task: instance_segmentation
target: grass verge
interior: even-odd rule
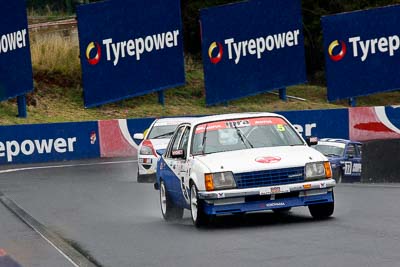
[[[326,109],[348,107],[346,100],[330,103],[326,102],[326,87],[307,85],[288,87],[288,95],[307,99],[303,101],[288,98],[287,102],[281,101],[276,94],[266,93],[229,102],[228,105],[220,105],[209,107],[205,107],[205,92],[203,78],[203,69],[200,61],[188,56],[185,61],[186,73],[186,86],[171,89],[166,91],[166,102],[164,107],[158,104],[157,94],[151,94],[121,101],[95,108],[85,109],[83,105],[83,91],[81,85],[81,74],[79,58],[79,51],[77,39],[74,34],[66,36],[62,33],[31,33],[31,41],[32,61],[34,73],[34,91],[28,95],[28,118],[17,118],[17,106],[16,99],[0,102],[0,125],[18,124],[101,120],[106,119],[150,117],[199,114],[210,114],[236,112],[265,111],[271,112],[289,110]],[[398,91],[357,98],[358,106],[395,105],[400,105],[400,93]]]

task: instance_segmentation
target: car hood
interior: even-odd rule
[[[328,156],[325,157],[330,161],[340,161],[345,159],[342,157]]]
[[[233,173],[237,173],[273,169],[278,169],[304,166],[308,162],[327,161],[326,157],[316,150],[306,146],[289,146],[283,147],[260,148],[223,152],[211,154],[195,156],[195,160],[197,160],[206,166],[209,170],[211,172],[232,171]]]
[[[166,149],[167,146],[170,140],[169,138],[164,138],[162,139],[150,139],[150,140],[152,144],[154,149],[157,150],[162,149]]]

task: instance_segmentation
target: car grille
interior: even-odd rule
[[[304,167],[295,167],[297,168],[292,168],[272,170],[260,171],[254,172],[240,173],[234,174],[235,181],[238,188],[247,188],[268,186],[286,184],[295,183],[304,181]]]
[[[272,200],[271,199],[271,195],[253,195],[249,196],[246,196],[245,198],[245,202],[264,201]],[[291,192],[289,193],[276,194],[275,196],[275,200],[287,198],[299,197],[299,192]]]

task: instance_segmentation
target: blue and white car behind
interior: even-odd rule
[[[189,117],[177,117],[173,118],[163,118],[154,120],[148,129],[143,133],[138,133],[134,134],[134,139],[142,140],[138,148],[138,160],[137,181],[140,182],[150,181],[154,182],[156,177],[156,171],[157,161],[159,156],[156,152],[157,150],[166,148],[170,139],[176,128],[181,123],[190,121],[193,118]]]
[[[344,182],[359,182],[361,178],[362,162],[362,143],[343,139],[323,138],[325,139],[320,139],[317,145],[313,146],[315,149],[319,151],[326,156],[331,163],[333,174],[334,179],[339,183]]]
[[[182,218],[184,208],[191,210],[192,220],[197,227],[206,224],[211,217],[222,214],[232,214],[268,210],[282,212],[298,206],[308,206],[312,216],[316,218],[325,218],[331,216],[334,210],[334,197],[333,188],[336,183],[331,177],[331,168],[328,159],[317,151],[309,147],[303,139],[283,116],[271,113],[244,113],[211,116],[199,118],[189,123],[181,124],[176,130],[157,165],[157,180],[154,187],[160,191],[160,201],[162,216],[167,220]]]

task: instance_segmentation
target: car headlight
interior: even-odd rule
[[[227,189],[236,188],[236,184],[232,172],[222,172],[218,173],[215,173],[205,174],[205,180],[206,190],[209,191],[217,190],[222,189]]]
[[[327,178],[327,179],[332,177],[332,173],[331,168],[329,161],[325,161],[327,162],[319,162],[307,163],[305,166],[305,180],[315,180],[323,178]]]

